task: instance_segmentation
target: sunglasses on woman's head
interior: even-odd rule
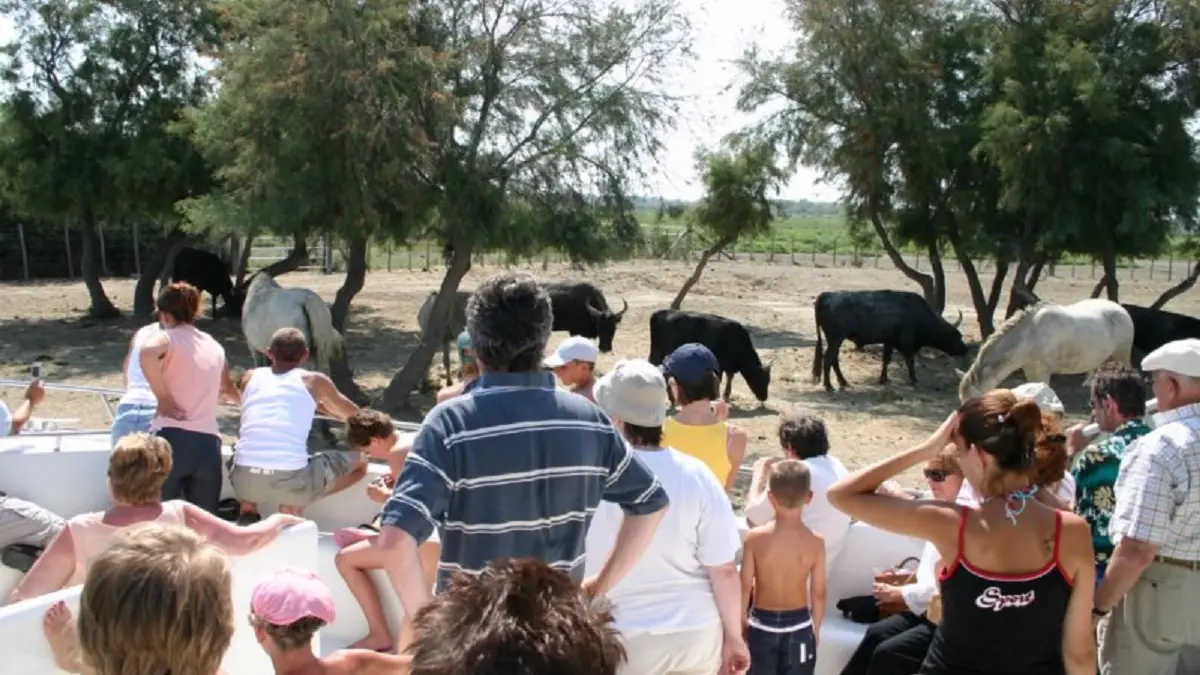
[[[924,474],[925,478],[931,482],[940,483],[945,481],[949,475],[948,471],[941,469],[925,469]]]

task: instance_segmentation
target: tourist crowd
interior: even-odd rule
[[[782,457],[754,464],[743,536],[728,496],[746,452],[747,434],[727,420],[716,357],[700,344],[683,345],[658,366],[630,359],[598,377],[594,344],[572,337],[546,356],[552,320],[548,295],[532,275],[504,273],[481,283],[467,305],[467,329],[458,341],[464,381],[443,390],[416,434],[399,434],[387,416],[347,401],[324,375],[303,369],[309,351],[300,331],[283,329],[272,338],[269,367],[253,369],[234,387],[220,346],[192,325],[200,297],[187,285],[172,284],[159,298],[160,322],[135,334],[126,363],[128,395],[119,408],[108,477],[113,504],[107,511],[61,519],[27,503],[0,495],[0,544],[47,545],[12,596],[13,602],[84,583],[78,619],[59,603],[46,614],[46,633],[61,669],[100,675],[215,675],[233,635],[229,558],[261,548],[317,500],[358,483],[370,457],[388,462],[388,473],[366,490],[382,506],[375,522],[337,532],[337,568],[366,616],[369,633],[349,648],[322,658],[311,650],[312,636],[336,617],[330,590],[313,573],[284,568],[260,581],[248,609],[255,634],[279,675],[358,673],[646,675],[809,674],[815,671],[827,602],[871,625],[842,675],[1189,675],[1200,672],[1200,624],[1187,608],[1200,583],[1200,339],[1169,343],[1143,359],[1158,410],[1147,427],[1143,376],[1127,366],[1109,363],[1089,378],[1091,417],[1106,435],[1093,443],[1081,424],[1065,429],[1063,404],[1045,383],[988,392],[961,404],[926,441],[851,473],[832,454],[825,424],[813,415],[785,415],[777,430]],[[881,572],[870,599],[827,598],[827,579],[842,565],[853,520],[926,541],[914,573]],[[231,523],[217,516],[221,467],[212,463],[216,406],[222,397],[242,404],[241,430],[229,471],[239,502]],[[318,411],[345,422],[351,452],[307,453],[307,433]],[[383,570],[406,612],[403,626],[389,626],[368,570]],[[44,394],[36,383],[0,424],[16,433]],[[916,467],[922,471],[930,493],[918,497],[894,487],[892,479]],[[261,519],[259,504],[277,505],[280,514]]]

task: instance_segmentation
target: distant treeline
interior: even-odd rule
[[[841,216],[844,212],[842,205],[837,202],[817,202],[806,200],[776,200],[783,212],[788,216]],[[668,200],[655,197],[632,197],[631,200],[636,210],[642,212],[656,212],[661,206],[691,208],[696,201],[682,200]]]

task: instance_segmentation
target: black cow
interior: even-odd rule
[[[836,373],[841,388],[847,387],[847,383],[840,369],[839,352],[841,345],[846,339],[862,345],[883,344],[883,365],[880,384],[888,382],[888,367],[894,349],[904,356],[912,385],[916,384],[914,357],[921,347],[932,347],[952,356],[966,356],[967,348],[958,329],[962,319],[962,313],[953,325],[934,313],[922,297],[912,292],[882,290],[877,291],[832,291],[819,294],[814,304],[817,333],[817,342],[812,369],[813,382],[821,381],[822,371],[825,388],[831,392],[830,369]],[[822,351],[822,332],[828,343],[828,350]]]
[[[726,381],[724,391],[725,401],[730,399],[733,375],[740,373],[759,402],[767,401],[772,366],[762,364],[748,332],[744,326],[736,321],[715,315],[668,309],[654,311],[650,318],[650,334],[651,350],[649,361],[655,365],[661,365],[664,359],[680,346],[689,343],[700,343],[707,347],[716,356]]]
[[[552,302],[553,322],[552,331],[567,331],[570,335],[598,339],[599,351],[606,353],[611,352],[613,339],[617,327],[628,308],[628,303],[623,300],[623,309],[615,313],[611,311],[603,293],[592,284],[583,282],[556,282],[544,284]]]
[[[187,282],[203,292],[209,293],[212,298],[212,313],[216,317],[216,303],[218,295],[223,299],[226,314],[230,316],[241,316],[241,298],[232,292],[234,288],[229,271],[222,260],[216,255],[207,251],[191,248],[182,248],[176,256],[171,280]]]
[[[1159,309],[1152,309],[1134,305],[1122,304],[1134,323],[1134,347],[1144,355],[1171,341],[1192,338],[1200,338],[1200,319]]]

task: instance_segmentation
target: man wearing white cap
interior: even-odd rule
[[[595,367],[599,352],[599,348],[588,339],[580,336],[572,336],[565,339],[550,356],[543,361],[544,366],[551,369],[565,388],[595,402],[593,391],[595,380]]]
[[[623,361],[595,384],[596,404],[606,412],[639,458],[655,474],[672,502],[645,555],[606,595],[613,604],[614,626],[621,634],[628,655],[617,675],[704,675],[744,672],[749,665],[749,654],[742,635],[740,583],[734,561],[741,544],[736,518],[723,486],[702,461],[662,444],[669,402],[664,378],[660,369],[641,359]],[[597,574],[613,550],[622,521],[621,509],[614,504],[601,502],[586,535],[586,575]]]
[[[1109,534],[1115,546],[1104,580],[1096,592],[1093,614],[1100,619],[1100,668],[1102,675],[1170,675],[1200,672],[1200,622],[1195,619],[1194,603],[1200,596],[1200,382],[1200,339],[1187,339],[1168,343],[1143,358],[1141,369],[1151,373],[1159,412],[1153,416],[1154,429],[1130,446],[1123,457],[1115,487],[1115,506],[1109,525]]]

